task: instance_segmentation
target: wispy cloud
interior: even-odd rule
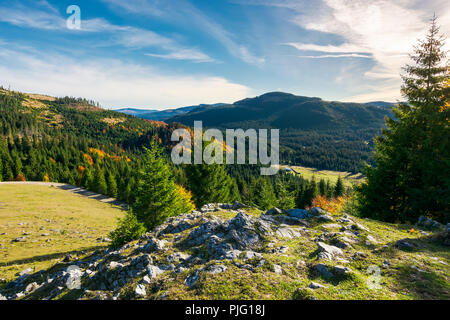
[[[0,7],[0,21],[8,23],[16,26],[36,29],[69,32],[107,33],[110,37],[108,46],[119,45],[131,48],[139,48],[156,47],[167,52],[163,54],[155,54],[152,56],[161,58],[181,60],[187,60],[195,62],[213,62],[215,60],[197,49],[193,48],[188,48],[179,44],[172,39],[159,34],[150,30],[128,26],[123,26],[112,24],[103,18],[83,19],[80,30],[70,30],[66,28],[66,20],[61,16],[57,10],[45,1],[40,1],[37,6],[25,6],[21,4],[17,4],[11,7]]]
[[[233,39],[233,35],[229,32],[221,25],[212,19],[188,1],[184,0],[160,1],[156,0],[131,0],[127,1],[113,0],[101,0],[114,8],[127,11],[131,13],[157,17],[169,21],[184,24],[191,28],[196,28],[209,35],[221,44],[233,56],[249,64],[257,65],[261,65],[265,63],[265,58],[254,54],[251,50],[244,45],[237,42]]]
[[[64,28],[66,23],[65,20],[56,13],[54,8],[45,1],[38,1],[32,10],[29,5],[25,5],[17,2],[13,5],[9,5],[4,7],[0,7],[0,22],[5,22],[16,26],[49,30],[55,30]]]
[[[13,49],[10,44],[0,47],[0,73],[2,77],[0,85],[9,86],[13,89],[28,92],[43,93],[61,97],[66,95],[88,97],[98,101],[104,106],[109,107],[127,106],[132,107],[175,107],[203,103],[232,102],[250,96],[253,91],[246,86],[232,82],[222,77],[218,77],[202,75],[174,75],[158,69],[133,63],[126,63],[116,59],[101,59],[101,58],[81,60],[62,55],[54,54],[30,52]]]
[[[297,57],[301,58],[316,59],[335,58],[363,58],[370,59],[371,57],[366,55],[351,53],[347,54],[336,54],[316,55],[301,55]]]
[[[212,62],[216,61],[203,53],[199,51],[191,49],[186,49],[184,50],[178,50],[178,51],[166,54],[162,54],[148,53],[146,55],[151,57],[162,58],[160,59],[179,60],[189,60],[197,62]]]
[[[287,8],[297,13],[291,22],[306,30],[335,36],[333,43],[323,44],[324,38],[320,38],[322,43],[312,43],[290,42],[289,45],[302,52],[309,51],[319,52],[318,55],[305,55],[301,57],[314,59],[325,58],[346,58],[350,57],[371,58],[374,63],[363,75],[368,80],[384,80],[384,85],[368,88],[379,95],[384,95],[383,92],[396,93],[393,97],[399,97],[399,92],[401,67],[409,61],[408,55],[411,51],[418,38],[423,38],[428,26],[429,20],[435,11],[440,18],[439,22],[442,26],[442,31],[448,34],[450,33],[450,7],[446,0],[430,0],[426,1],[408,0],[389,1],[385,0],[322,0],[318,1],[298,0],[282,0],[278,1],[260,0],[233,0],[242,4],[272,6]],[[341,44],[336,45],[336,39],[340,39]],[[362,96],[354,96],[358,99]]]

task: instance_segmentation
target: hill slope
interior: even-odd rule
[[[69,254],[82,256],[90,253],[100,248],[104,248],[108,244],[97,239],[107,237],[109,232],[116,227],[117,219],[124,214],[122,208],[54,187],[22,184],[0,184],[0,277],[9,281],[13,279],[16,273],[28,268],[32,268],[36,271],[49,268]]]
[[[127,108],[116,109],[115,111],[130,115],[133,115],[140,118],[150,120],[159,121],[163,121],[172,117],[179,115],[202,110],[206,108],[221,106],[226,105],[222,103],[218,103],[210,105],[206,104],[201,104],[196,106],[192,106],[184,107],[173,109],[159,110]]]
[[[233,104],[190,112],[170,118],[167,122],[177,122],[190,126],[197,120],[202,121],[204,126],[223,129],[230,128],[276,128],[280,129],[281,157],[283,163],[302,165],[322,169],[357,172],[362,169],[362,161],[371,162],[372,140],[384,125],[384,117],[391,115],[389,109],[370,105],[325,101],[319,98],[310,98],[279,92],[271,92],[255,98],[244,99]]]
[[[142,155],[142,145],[148,145],[149,141],[156,138],[166,145],[170,142],[171,132],[175,127],[100,108],[96,103],[80,98],[58,98],[10,91],[0,88],[0,181],[25,180],[62,182],[84,187],[96,192],[110,195],[128,203],[133,201],[134,186]],[[102,180],[109,184],[108,191],[103,185]]]
[[[449,299],[450,252],[440,244],[439,234],[426,231],[409,232],[411,226],[382,223],[341,214],[333,216],[317,209],[310,211],[308,218],[301,219],[279,215],[262,215],[257,209],[243,208],[241,204],[229,205],[205,205],[200,212],[193,212],[172,218],[152,232],[116,250],[105,250],[75,261],[61,262],[51,269],[23,276],[5,286],[1,294],[11,299],[266,299]],[[79,287],[67,288],[67,284],[79,283]]]
[[[254,98],[250,98],[235,102],[234,104],[194,111],[171,118],[167,122],[180,122],[191,126],[195,120],[202,120],[207,127],[232,128],[238,127],[247,128],[260,128],[301,129],[306,130],[310,129],[345,128],[369,128],[374,126],[378,128],[382,127],[384,116],[388,114],[385,110],[373,106],[353,103],[330,102],[317,98],[304,97],[280,92],[272,92]]]

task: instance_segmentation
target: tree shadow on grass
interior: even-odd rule
[[[59,252],[51,254],[36,256],[28,258],[20,259],[7,262],[2,262],[0,263],[0,267],[4,267],[16,265],[26,264],[30,263],[39,262],[55,259],[62,258],[68,255],[76,255],[81,254],[84,252],[89,252],[104,248],[105,247],[95,246],[91,246],[93,247],[82,248],[82,249],[63,252]]]
[[[445,277],[437,273],[429,271],[421,271],[416,269],[409,265],[404,264],[399,267],[398,270],[394,275],[395,280],[399,287],[398,289],[402,291],[407,290],[416,299],[429,300],[431,299],[450,300],[450,284]]]
[[[450,247],[443,244],[442,234],[438,233],[433,234],[427,235],[417,238],[405,238],[388,243],[386,248],[383,248],[379,251],[392,258],[404,253],[424,253],[430,255],[438,256],[444,259],[449,259]]]

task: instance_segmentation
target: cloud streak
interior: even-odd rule
[[[265,63],[265,58],[255,55],[245,45],[238,43],[233,39],[233,35],[228,32],[225,28],[202,12],[188,1],[182,0],[163,1],[145,0],[131,0],[127,1],[113,0],[101,0],[114,8],[127,11],[131,13],[156,17],[173,22],[184,24],[191,28],[195,27],[205,33],[208,34],[221,44],[233,56],[249,64],[256,65],[261,65]]]
[[[132,63],[125,63],[116,59],[93,59],[81,61],[66,56],[54,54],[40,54],[9,49],[11,45],[0,47],[0,58],[3,62],[0,66],[0,72],[3,81],[8,81],[0,84],[16,90],[60,96],[68,95],[86,97],[99,101],[104,107],[150,107],[154,108],[163,107],[176,107],[204,103],[233,102],[249,96],[252,90],[246,86],[231,82],[222,77],[199,75],[171,75],[166,72],[154,68]]]
[[[409,62],[408,53],[412,52],[413,46],[419,38],[423,38],[427,30],[429,21],[433,14],[437,12],[442,30],[445,34],[450,34],[450,7],[446,0],[429,0],[425,1],[411,0],[399,0],[395,1],[379,0],[320,0],[316,1],[302,0],[281,0],[277,1],[261,0],[232,0],[238,4],[270,6],[288,9],[296,15],[290,21],[304,30],[332,36],[328,38],[330,42],[323,44],[325,37],[317,37],[322,43],[290,42],[286,44],[303,53],[310,51],[319,53],[317,55],[305,54],[301,58],[319,59],[328,58],[347,58],[351,57],[366,58],[371,58],[374,63],[363,75],[366,81],[374,81],[374,85],[367,89],[372,91],[375,95],[386,96],[384,92],[389,92],[392,99],[400,97],[399,92],[401,67]],[[373,98],[372,92],[368,92],[366,97]],[[355,99],[360,99],[364,95],[356,95]],[[384,82],[380,85],[375,85],[380,81]]]
[[[66,28],[66,20],[48,2],[44,1],[38,7],[26,6],[19,4],[9,7],[0,7],[0,22],[5,22],[20,27],[52,31],[69,32],[106,33],[111,36],[108,46],[119,45],[126,47],[138,49],[139,48],[156,47],[160,50],[165,50],[167,53],[159,54],[153,54],[153,57],[180,60],[186,60],[196,62],[214,62],[215,60],[197,49],[193,48],[187,48],[177,43],[172,39],[161,35],[150,30],[128,26],[121,26],[112,24],[103,18],[83,19],[81,25],[81,30],[70,30]]]

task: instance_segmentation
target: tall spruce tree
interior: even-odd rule
[[[286,188],[286,184],[285,181],[277,181],[276,185],[277,189],[277,205],[280,209],[285,210],[293,209],[295,206],[295,198],[291,192]]]
[[[344,187],[343,182],[341,176],[338,176],[334,190],[334,195],[335,197],[339,197],[343,195],[344,193]]]
[[[263,210],[266,210],[278,205],[276,195],[273,186],[271,182],[268,178],[264,177],[260,177],[255,179],[255,183],[252,187],[253,197],[252,196],[253,201],[252,204]]]
[[[406,221],[415,222],[420,215],[425,215],[448,223],[450,216],[450,172],[449,85],[449,68],[444,49],[444,37],[439,35],[439,28],[434,17],[425,40],[419,42],[411,56],[413,63],[404,67],[402,93],[409,103],[399,105],[393,109],[395,118],[386,120],[387,127],[375,141],[376,150],[374,156],[376,166],[366,168],[366,182],[357,188],[360,215],[366,216],[393,222],[398,221]]]
[[[233,184],[233,179],[228,174],[225,169],[225,166],[220,164],[204,164],[190,165],[186,165],[185,170],[190,190],[192,191],[195,204],[199,208],[205,204],[210,203],[228,202],[234,200],[231,199]]]
[[[139,222],[142,222],[149,230],[160,224],[167,218],[173,216],[184,213],[191,207],[187,202],[187,197],[180,197],[178,186],[175,184],[171,170],[168,164],[164,158],[160,147],[156,142],[152,142],[150,148],[146,150],[146,156],[143,163],[143,167],[139,174],[137,185],[136,199],[132,209]]]
[[[97,164],[96,168],[95,169],[93,180],[92,182],[94,191],[100,194],[107,195],[108,190],[107,189],[107,185],[104,172],[102,168]]]
[[[118,189],[116,180],[113,174],[109,172],[108,171],[107,178],[107,183],[108,195],[114,198],[117,198],[118,194]]]

